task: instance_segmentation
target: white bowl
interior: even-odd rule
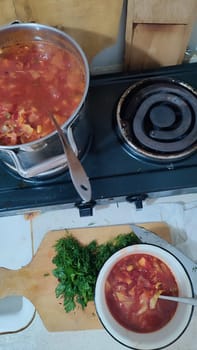
[[[103,266],[98,277],[95,290],[95,305],[97,314],[103,326],[110,335],[121,344],[133,349],[142,350],[149,350],[160,349],[170,345],[180,337],[189,325],[193,311],[193,306],[180,303],[178,303],[175,313],[171,320],[163,327],[156,331],[148,333],[140,333],[129,330],[120,325],[112,315],[107,305],[105,295],[105,282],[113,266],[121,259],[129,255],[139,253],[152,255],[160,259],[169,267],[175,278],[179,292],[179,296],[187,297],[191,297],[194,295],[191,281],[183,265],[176,257],[166,250],[157,246],[149,244],[137,244],[122,249],[110,257]]]

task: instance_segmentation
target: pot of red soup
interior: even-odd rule
[[[0,28],[0,148],[1,158],[5,163],[24,177],[30,177],[53,173],[52,169],[60,169],[65,166],[65,158],[56,131],[49,115],[53,114],[60,125],[67,135],[72,147],[78,156],[85,149],[90,139],[88,124],[84,117],[83,108],[89,85],[89,70],[87,61],[84,53],[78,44],[67,34],[55,28],[35,23],[17,23],[19,24],[8,25]]]
[[[122,344],[132,349],[147,350],[161,349],[175,342],[184,332],[188,326],[192,316],[193,306],[160,299],[158,298],[161,294],[165,295],[191,297],[193,296],[193,288],[190,278],[181,262],[177,258],[167,251],[157,246],[146,244],[138,244],[123,249],[116,253],[106,261],[99,274],[96,285],[95,294],[95,305],[98,316],[102,324],[109,334],[116,340]]]

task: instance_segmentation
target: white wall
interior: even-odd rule
[[[189,46],[192,51],[197,51],[197,21],[195,25],[194,25],[192,33],[190,39]]]
[[[187,51],[186,52],[186,61],[191,62],[189,63],[196,62],[197,62],[197,21],[196,23],[193,27],[193,28],[190,39]]]
[[[120,22],[118,34],[117,38],[117,42],[112,46],[105,49],[95,56],[90,66],[90,70],[92,74],[98,74],[108,72],[112,72],[121,71],[122,69],[124,58],[124,46],[125,38],[126,16],[126,0],[124,0],[122,12]]]

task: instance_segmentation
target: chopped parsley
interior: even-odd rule
[[[127,234],[121,234],[103,244],[98,244],[96,240],[91,241],[88,245],[84,245],[68,232],[65,237],[61,238],[56,242],[55,247],[56,254],[52,261],[57,267],[53,270],[53,274],[58,280],[58,284],[55,291],[56,297],[63,299],[64,308],[67,313],[75,309],[78,304],[84,309],[89,301],[94,301],[94,293],[97,277],[100,270],[103,265],[108,258],[117,251],[129,245],[140,243],[140,241],[136,235],[132,232]]]

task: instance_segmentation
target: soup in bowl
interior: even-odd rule
[[[193,306],[160,299],[158,298],[162,294],[164,295],[193,297],[193,288],[189,277],[185,269],[178,259],[170,253],[162,248],[153,245],[145,244],[138,244],[123,249],[116,253],[105,263],[100,272],[97,280],[95,292],[95,304],[97,313],[101,322],[110,335],[125,346],[135,349],[148,350],[158,349],[169,345],[178,339],[186,329],[191,319]]]

